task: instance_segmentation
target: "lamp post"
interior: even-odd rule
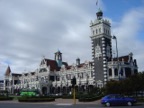
[[[37,84],[36,82],[37,93],[38,91],[39,93],[39,76],[37,74],[36,79]]]
[[[87,79],[86,83],[87,93],[89,92],[89,86],[88,88],[89,80],[89,75],[87,73],[87,77],[86,81]]]
[[[116,36],[112,36],[112,40],[113,38],[116,42],[116,46],[117,58],[117,62],[118,60],[118,49],[117,44],[117,40]]]
[[[116,43],[116,47],[117,57],[117,68],[119,79],[120,81],[119,69],[119,62],[118,55],[118,51],[117,40],[116,36],[112,36],[112,39],[114,39]]]
[[[81,75],[79,78],[79,93],[81,90]]]

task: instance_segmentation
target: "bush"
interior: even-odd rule
[[[63,95],[62,98],[65,99],[73,99],[73,95]]]
[[[13,97],[0,96],[0,101],[7,100],[13,100]]]
[[[100,96],[96,95],[92,94],[94,95],[91,94],[84,94],[86,95],[82,95],[79,99],[79,102],[89,102],[97,100],[102,98],[102,95],[98,95]]]
[[[55,101],[55,98],[50,98],[46,96],[47,97],[43,96],[40,96],[42,97],[19,97],[18,100],[20,102],[50,102]]]

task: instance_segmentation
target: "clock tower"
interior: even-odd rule
[[[108,75],[107,70],[107,65],[108,61],[110,61],[112,57],[112,52],[111,48],[112,50],[111,43],[111,25],[109,21],[105,19],[103,19],[103,13],[101,9],[98,9],[97,13],[96,14],[97,18],[93,21],[91,21],[90,26],[91,32],[91,34],[90,38],[91,36],[92,46],[92,56],[94,65],[93,74],[94,79],[96,84],[98,87],[102,87],[106,84],[107,80],[107,73]]]

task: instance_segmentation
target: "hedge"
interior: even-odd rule
[[[1,97],[0,95],[0,101],[11,100],[13,100],[13,97]]]
[[[83,96],[79,98],[79,102],[90,102],[95,101],[102,98],[102,96]]]
[[[41,97],[22,97],[18,98],[18,101],[21,102],[50,102],[55,101],[55,98]]]

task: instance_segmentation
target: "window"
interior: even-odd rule
[[[60,81],[60,77],[58,76],[56,76],[56,81]]]
[[[99,33],[101,33],[101,28],[99,28]]]
[[[44,81],[44,77],[41,77],[41,81]]]
[[[80,73],[77,74],[78,78],[80,77]]]
[[[93,77],[93,71],[91,71],[91,77]]]
[[[108,36],[110,34],[108,29]]]
[[[83,80],[83,73],[81,73],[81,77]]]
[[[97,28],[96,30],[96,35],[97,33]]]
[[[109,69],[109,76],[112,76],[112,71],[113,70]]]
[[[122,77],[123,75],[123,69],[120,69],[119,75],[120,74]]]
[[[93,29],[93,34],[94,36],[94,32],[95,32]]]
[[[64,80],[64,76],[62,76],[62,80]]]
[[[49,76],[50,81],[54,81],[54,79],[55,81],[54,76]]]
[[[114,70],[115,76],[118,76],[118,69],[116,69]]]

